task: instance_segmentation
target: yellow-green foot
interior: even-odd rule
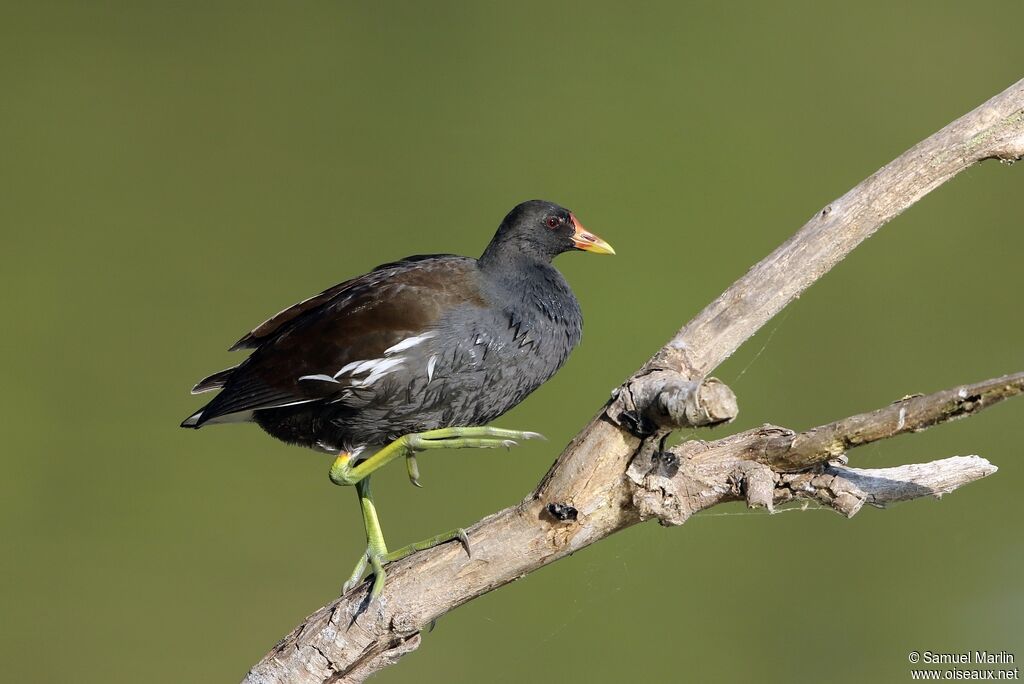
[[[458,541],[466,551],[467,556],[471,556],[468,537],[464,529],[458,528],[422,541],[405,546],[391,552],[387,552],[370,544],[342,588],[342,593],[346,593],[358,584],[369,567],[373,582],[370,594],[370,602],[376,600],[383,591],[386,574],[384,566],[389,563],[402,559],[416,552],[425,550],[452,541]]]
[[[354,485],[357,490],[367,538],[366,551],[343,586],[343,593],[358,584],[367,570],[374,577],[369,600],[374,601],[382,593],[386,576],[385,565],[414,553],[457,539],[470,555],[469,541],[464,530],[456,529],[388,553],[370,490],[370,474],[395,459],[404,455],[409,479],[418,487],[419,471],[415,456],[420,452],[432,449],[461,448],[509,448],[516,445],[518,440],[544,438],[539,433],[488,427],[450,427],[402,436],[355,465],[351,463],[351,454],[340,453],[329,471],[331,481],[339,485]]]

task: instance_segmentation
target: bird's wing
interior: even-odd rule
[[[461,305],[486,306],[478,288],[465,285],[475,283],[476,268],[472,259],[443,256],[390,263],[360,278],[342,284],[318,296],[324,298],[314,305],[300,304],[301,311],[286,310],[247,336],[258,345],[252,355],[229,374],[216,378],[223,383],[223,390],[204,408],[185,422],[195,428],[217,417],[244,412],[325,400],[334,401],[356,393],[372,392],[377,382],[401,369],[416,347],[434,336],[433,327],[445,312]]]
[[[406,258],[400,261],[383,264],[364,275],[335,285],[315,295],[288,307],[268,319],[246,334],[230,347],[229,351],[256,348],[282,331],[287,325],[307,313],[318,309],[325,304],[344,296],[348,292],[374,286],[378,282],[406,269],[409,264],[441,258],[459,258],[444,254],[442,255],[419,255]]]

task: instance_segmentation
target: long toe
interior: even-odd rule
[[[375,602],[380,596],[382,594],[384,587],[386,574],[384,570],[382,569],[375,572],[372,587],[370,593],[369,599],[371,603]]]

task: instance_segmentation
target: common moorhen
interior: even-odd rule
[[[482,427],[519,403],[557,371],[580,340],[582,321],[579,305],[564,277],[550,264],[556,255],[574,249],[614,255],[611,245],[585,229],[571,212],[551,202],[535,200],[519,204],[506,216],[479,260],[448,254],[414,256],[378,267],[369,273],[334,286],[275,315],[239,340],[231,349],[253,349],[251,355],[239,365],[202,379],[192,393],[222,390],[211,402],[182,422],[182,427],[198,428],[207,424],[253,421],[275,438],[335,455],[329,478],[338,485],[356,485],[366,529],[367,549],[344,587],[347,592],[370,566],[374,579],[370,601],[381,593],[385,576],[383,564],[455,538],[470,552],[467,536],[461,528],[391,552],[387,550],[371,496],[368,475],[399,456],[405,456],[410,479],[418,485],[417,452],[436,448],[509,447],[518,439],[540,437],[537,433]]]

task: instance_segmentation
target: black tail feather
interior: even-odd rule
[[[202,379],[192,388],[191,393],[196,394],[223,388],[232,374],[238,368],[236,366],[215,373]]]

